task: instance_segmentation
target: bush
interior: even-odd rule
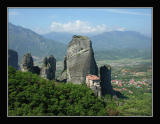
[[[52,115],[59,116],[86,116],[107,115],[107,113],[106,108],[105,110],[106,105],[103,101],[95,96],[91,89],[88,88],[84,85],[78,85],[70,83],[64,84],[63,83],[57,84],[55,82],[44,79],[37,75],[30,72],[23,72],[14,70],[14,68],[10,67],[9,66],[8,75],[9,79],[8,80],[8,107],[9,115],[28,116],[54,116]]]

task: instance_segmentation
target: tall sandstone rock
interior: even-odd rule
[[[78,36],[74,35],[72,38],[72,39],[69,44],[67,49],[67,53],[66,57],[64,61],[64,68],[63,72],[61,76],[61,80],[66,78],[67,83],[68,82],[71,82],[76,84],[80,84],[84,82],[85,82],[86,76],[88,74],[98,75],[98,69],[94,56],[94,52],[93,52],[91,40],[87,37],[83,36]]]
[[[56,64],[56,60],[52,54],[51,56],[48,57],[50,58],[45,57],[43,61],[43,65],[40,72],[40,76],[46,79],[52,80],[55,79]]]
[[[8,65],[13,67],[17,69],[18,70],[19,69],[18,60],[18,54],[15,50],[9,49],[8,50]]]
[[[100,69],[100,76],[101,84],[100,84],[102,88],[102,94],[104,97],[105,94],[109,94],[114,95],[114,93],[111,83],[111,66],[109,65],[103,65],[105,66],[101,66]]]
[[[21,69],[23,72],[27,72],[28,71],[32,72],[33,64],[33,59],[30,53],[28,53],[24,55],[22,59]]]
[[[33,58],[32,57],[30,53],[28,53],[24,55],[22,59],[21,70],[24,72],[28,72],[29,71],[33,73],[40,74],[40,68],[38,66],[34,66]]]

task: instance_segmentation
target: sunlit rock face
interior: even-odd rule
[[[66,74],[67,82],[71,82],[76,84],[80,84],[85,82],[86,75],[89,74],[97,75],[98,73],[98,69],[94,56],[94,52],[93,52],[91,40],[87,37],[83,36],[78,36],[74,35],[68,46],[67,50],[66,59]]]

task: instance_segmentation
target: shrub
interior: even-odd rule
[[[95,96],[91,89],[84,85],[81,85],[69,83],[65,84],[66,83],[61,83],[57,84],[53,81],[51,81],[44,79],[37,75],[30,72],[23,72],[14,70],[14,68],[10,67],[9,66],[8,75],[9,73],[8,86],[8,101],[9,115],[28,116],[54,116],[52,115],[59,116],[65,115],[68,116],[87,116],[92,115],[90,116],[103,115],[107,115],[107,111],[105,110],[106,104],[100,99]]]

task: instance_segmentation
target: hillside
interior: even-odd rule
[[[29,29],[24,28],[19,26],[14,25],[10,23],[9,22],[8,29],[8,48],[12,49],[17,51],[19,56],[19,60],[20,62],[21,58],[25,53],[30,52],[31,52],[32,55],[35,56],[41,57],[51,55],[49,54],[53,54],[57,60],[62,60],[65,52],[66,46],[65,44],[58,42],[57,42],[53,40],[47,39],[40,35],[36,33]]]
[[[25,53],[30,52],[34,58],[39,58],[38,61],[42,61],[42,57],[47,56],[51,54],[53,54],[58,61],[64,60],[63,59],[67,47],[67,43],[72,39],[73,34],[69,33],[52,32],[44,35],[42,36],[36,33],[29,29],[24,28],[19,26],[16,26],[10,23],[9,22],[8,31],[8,46],[9,48],[17,51],[19,56],[19,61],[20,63],[22,57]],[[107,59],[110,60],[114,60],[124,58],[151,58],[151,39],[140,34],[140,33],[132,31],[113,31],[111,32],[107,32],[94,36],[90,36],[92,42],[93,48],[95,52],[95,56],[96,60],[103,60]]]
[[[93,46],[94,49],[99,51],[100,50],[104,50],[115,49],[115,48],[119,49],[130,48],[135,49],[150,48],[151,46],[151,38],[147,37],[143,35],[138,32],[132,31],[113,31],[109,32],[106,32],[96,35],[85,34],[90,38],[91,38]],[[68,44],[74,34],[69,33],[65,32],[51,32],[42,36],[60,42],[67,44]]]
[[[81,116],[98,116],[107,115],[106,106],[105,102],[101,99],[98,99],[93,93],[91,89],[84,85],[81,85],[69,83],[68,84],[62,83],[58,83],[52,80],[53,81],[46,80],[42,78],[37,75],[30,72],[25,72],[17,71],[12,67],[9,66],[8,75],[9,78],[8,83],[8,95],[9,99],[8,104],[8,110],[9,116]]]
[[[133,31],[113,31],[111,32],[105,32],[101,34],[91,37],[91,39],[93,43],[93,48],[95,48],[97,50],[101,50],[116,49],[114,48],[121,49],[127,48],[138,49],[147,48],[151,48],[151,38],[144,36],[137,32]]]

